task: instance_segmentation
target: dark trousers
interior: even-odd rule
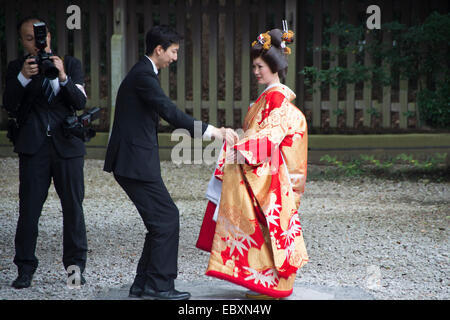
[[[19,216],[15,239],[15,255],[14,262],[17,266],[19,273],[34,273],[38,265],[38,260],[35,255],[38,232],[38,223],[43,205],[46,200],[52,177],[54,185],[61,202],[63,215],[63,264],[66,269],[71,265],[76,265],[80,267],[80,272],[84,271],[87,255],[87,240],[82,203],[84,196],[84,181],[83,174],[84,158],[80,157],[68,159],[61,158],[55,149],[52,140],[48,137],[39,151],[33,155],[19,154]]]
[[[138,263],[135,281],[137,285],[142,286],[146,283],[153,289],[159,291],[168,291],[174,288],[174,280],[177,276],[177,265],[179,238],[179,212],[168,191],[162,179],[150,182],[137,180],[115,175],[115,179],[124,190],[136,207],[145,225],[147,232],[142,253]]]

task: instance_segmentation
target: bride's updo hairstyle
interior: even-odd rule
[[[280,78],[285,78],[288,68],[287,55],[291,53],[291,49],[286,46],[294,41],[294,34],[291,30],[287,30],[287,25],[284,30],[276,29],[271,30],[259,35],[256,41],[253,42],[250,54],[252,61],[260,56],[268,65],[273,74],[277,72]]]

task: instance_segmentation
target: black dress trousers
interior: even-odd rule
[[[60,198],[63,215],[63,264],[66,269],[71,265],[77,265],[82,273],[85,268],[87,253],[87,240],[82,203],[84,196],[84,187],[83,172],[84,160],[83,156],[66,159],[61,157],[57,152],[51,137],[47,137],[38,152],[32,155],[19,154],[19,168],[20,182],[19,191],[20,205],[15,242],[16,252],[14,262],[18,267],[19,274],[24,272],[29,273],[34,273],[38,265],[38,260],[35,255],[38,232],[38,223],[43,205],[47,197],[52,177],[57,194]]]
[[[154,181],[142,181],[114,174],[115,179],[124,190],[135,205],[148,231],[145,238],[144,247],[137,268],[137,272],[135,280],[138,285],[142,286],[146,283],[155,290],[162,291],[168,291],[174,289],[174,280],[177,276],[177,265],[179,234],[179,212],[168,191],[161,177]]]

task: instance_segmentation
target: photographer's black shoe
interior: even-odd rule
[[[12,286],[13,287],[17,289],[27,288],[31,286],[32,278],[33,278],[33,274],[26,273],[22,273],[13,281]]]

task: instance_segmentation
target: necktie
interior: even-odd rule
[[[53,89],[49,80],[47,77],[45,77],[43,83],[42,87],[43,85],[44,94],[47,99],[48,103],[50,103],[54,96],[54,94]]]

